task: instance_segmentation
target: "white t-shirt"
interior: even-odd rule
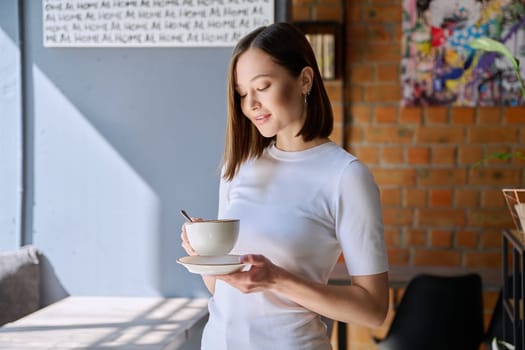
[[[304,151],[294,152],[284,152],[271,145],[266,149],[261,157],[244,162],[237,175],[231,182],[220,181],[219,218],[240,218],[239,239],[231,254],[263,254],[274,263],[293,273],[316,282],[327,283],[329,276],[342,251],[350,275],[364,275],[380,273],[389,270],[384,241],[382,214],[378,189],[370,172],[359,160],[334,143],[329,142]],[[209,350],[311,350],[331,349],[325,326],[316,314],[274,292],[260,292],[244,294],[224,282],[217,280],[214,293],[209,302],[209,320],[205,328],[202,341],[202,349]]]

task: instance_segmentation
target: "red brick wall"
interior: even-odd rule
[[[525,108],[502,108],[498,107],[470,108],[448,107],[400,108],[401,86],[399,82],[402,8],[400,0],[344,1],[346,8],[346,95],[345,146],[370,166],[381,189],[390,264],[415,265],[440,265],[474,267],[499,267],[501,263],[501,228],[514,227],[501,192],[505,187],[523,187],[525,183],[525,161],[517,160],[507,162],[493,161],[477,168],[472,166],[475,162],[495,151],[525,151]]]
[[[386,238],[390,263],[402,265],[433,265],[501,268],[501,229],[514,226],[501,192],[502,187],[525,187],[525,160],[491,161],[476,168],[473,164],[493,152],[506,151],[525,151],[525,108],[484,107],[480,108],[441,107],[407,108],[400,107],[401,89],[400,81],[402,0],[376,0],[358,1],[328,0],[293,0],[292,20],[338,20],[345,25],[345,41],[344,62],[346,73],[340,86],[342,102],[332,93],[332,103],[343,107],[343,145],[370,166],[381,189]],[[382,336],[388,327],[388,321],[380,329],[370,330],[359,327],[349,327],[351,349],[376,349],[370,335]],[[484,293],[487,322],[498,293],[493,291]]]
[[[381,189],[390,264],[415,265],[441,265],[475,267],[500,267],[501,228],[514,227],[501,192],[505,187],[523,187],[525,183],[525,160],[492,161],[477,168],[472,166],[475,162],[495,151],[525,151],[525,108],[505,108],[495,107],[473,108],[448,107],[400,108],[401,86],[399,82],[401,43],[402,0],[343,1],[339,0],[293,0],[292,20],[338,20],[344,23],[346,37],[344,61],[346,74],[340,86],[333,82],[329,82],[333,104],[344,107],[344,146],[370,166]],[[341,95],[337,94],[338,88],[345,89]]]

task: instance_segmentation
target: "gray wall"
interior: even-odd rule
[[[19,52],[17,1],[3,0],[0,4],[0,50],[8,41],[9,50],[0,56],[0,171],[0,250],[17,248],[20,244],[32,243],[43,252],[66,293],[74,295],[132,295],[203,296],[207,294],[199,277],[191,274],[175,260],[186,254],[180,246],[180,227],[183,222],[178,210],[185,207],[193,216],[216,217],[219,175],[218,170],[224,137],[226,108],[225,101],[226,72],[231,48],[107,48],[43,48],[42,43],[42,22],[41,1],[22,1],[23,48]],[[20,232],[21,174],[21,131],[25,136],[25,161],[27,179],[25,183],[24,232]],[[22,76],[20,80],[20,52],[24,53]],[[18,92],[22,81],[23,85],[23,104]]]

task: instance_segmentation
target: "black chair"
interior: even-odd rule
[[[406,287],[405,292],[397,309],[394,318],[385,338],[378,341],[379,349],[386,350],[478,350],[484,338],[483,321],[482,288],[481,277],[477,274],[469,274],[458,276],[439,276],[423,274],[413,278]]]

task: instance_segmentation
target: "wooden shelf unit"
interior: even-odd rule
[[[324,80],[339,80],[344,78],[344,64],[343,58],[344,54],[343,43],[344,43],[343,36],[343,24],[337,21],[317,21],[313,20],[311,21],[297,21],[292,23],[302,30],[305,35],[326,34],[332,34],[334,38],[334,52],[335,72],[333,78],[327,78],[323,77]],[[322,60],[316,55],[318,61],[322,66]],[[316,50],[313,44],[312,45],[315,54]],[[323,73],[323,68],[320,66],[321,73]]]
[[[503,326],[503,336],[504,340],[514,344],[516,350],[525,350],[525,323],[523,317],[524,313],[525,287],[525,280],[524,276],[525,268],[525,233],[516,230],[504,229],[503,234],[503,287],[502,291],[503,295],[503,319],[509,319],[512,325],[512,334],[506,334],[507,330]]]

